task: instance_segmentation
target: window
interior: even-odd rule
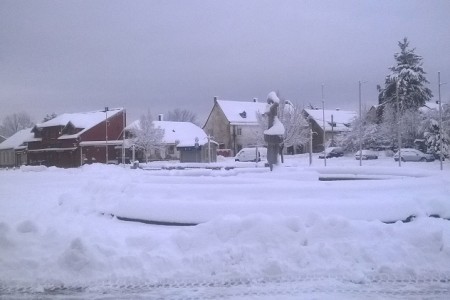
[[[242,128],[238,127],[237,128],[237,135],[242,135]]]

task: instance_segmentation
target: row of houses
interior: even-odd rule
[[[10,167],[24,165],[42,165],[62,167],[77,167],[87,163],[106,163],[129,162],[133,159],[144,161],[143,153],[134,147],[130,134],[139,125],[139,121],[134,121],[127,126],[126,112],[124,108],[107,109],[81,113],[65,113],[45,122],[36,125],[32,128],[22,130],[4,141],[0,143],[0,167]],[[158,160],[176,159],[182,162],[215,162],[217,155],[233,156],[242,148],[254,145],[254,137],[258,132],[259,127],[257,119],[257,113],[265,113],[266,103],[259,102],[255,99],[248,101],[242,101],[220,100],[215,96],[212,110],[202,128],[190,122],[178,122],[164,121],[161,114],[158,121],[154,121],[154,126],[164,130],[163,147],[150,154],[151,159]],[[336,134],[349,130],[349,125],[356,116],[356,112],[304,109],[304,116],[310,121],[312,130],[316,133],[312,139],[313,148],[315,152],[323,150],[323,134],[329,141]],[[323,115],[325,115],[325,133],[323,129]]]

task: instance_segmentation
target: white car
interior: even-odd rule
[[[263,147],[257,147],[259,148],[253,147],[255,148],[244,148],[239,151],[236,155],[235,157],[235,161],[244,162],[251,162],[262,161],[267,160],[267,149]]]
[[[368,150],[361,150],[362,154],[362,157],[360,157],[360,151],[358,150],[355,155],[355,159],[360,160],[360,159],[365,160],[374,159],[378,159],[378,154],[376,151]]]
[[[404,161],[417,161],[430,162],[435,160],[434,156],[431,154],[427,154],[420,151],[416,149],[410,148],[404,148],[406,149],[401,149],[401,160]],[[394,153],[394,160],[397,161],[399,160],[399,152]]]

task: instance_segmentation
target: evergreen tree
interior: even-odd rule
[[[422,69],[422,57],[415,53],[415,48],[409,48],[409,41],[405,38],[399,42],[400,52],[394,55],[397,64],[390,68],[391,73],[385,77],[385,88],[379,88],[380,97],[379,98],[380,104],[394,104],[397,100],[396,94],[398,88],[398,98],[400,110],[402,113],[407,110],[411,109],[416,110],[421,107],[432,98],[432,91],[425,85],[429,83],[425,77],[426,72]],[[396,111],[396,105],[389,106]]]
[[[421,123],[421,127],[420,129],[424,139],[426,150],[432,153],[439,154],[440,152],[440,144],[442,140],[443,153],[448,158],[450,147],[450,105],[444,104],[442,106],[442,139],[440,135],[439,124],[439,111],[436,109],[431,109],[425,112],[423,121]]]

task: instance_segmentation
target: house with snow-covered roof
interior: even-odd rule
[[[260,130],[257,117],[258,113],[262,114],[266,112],[267,103],[258,102],[256,98],[251,101],[242,101],[220,100],[215,96],[213,107],[203,127],[204,131],[216,141],[219,145],[219,153],[229,153],[228,155],[233,156],[243,148],[255,145],[256,140],[254,136],[264,134]]]
[[[151,160],[180,160],[180,162],[216,162],[216,153],[217,143],[208,138],[205,132],[198,126],[190,122],[163,121],[161,114],[158,121],[153,121],[153,126],[160,129],[164,132],[161,143],[161,147],[152,151],[148,155]],[[133,141],[132,142],[133,131],[140,129],[140,120],[137,120],[126,127],[127,137],[126,143],[128,151],[132,151]],[[136,148],[135,158],[141,161],[145,161],[144,153]]]
[[[78,167],[85,163],[92,163],[96,162],[105,163],[113,161],[117,162],[115,146],[123,144],[123,132],[126,122],[126,111],[122,108],[116,108],[112,109],[106,108],[104,110],[80,113],[65,113],[45,122],[36,125],[32,130],[33,136],[28,141],[28,163],[32,165],[41,165],[63,167]]]
[[[338,135],[351,130],[350,125],[357,117],[357,113],[353,111],[346,111],[337,109],[335,110],[309,109],[304,109],[303,112],[305,117],[309,122],[314,133],[312,140],[313,152],[318,152],[324,150],[323,138],[325,133],[325,147],[333,146],[335,137]]]
[[[10,137],[6,139],[0,143],[0,167],[14,167],[23,165],[27,163],[27,148],[26,141],[33,137],[32,128],[28,128],[19,131]]]

